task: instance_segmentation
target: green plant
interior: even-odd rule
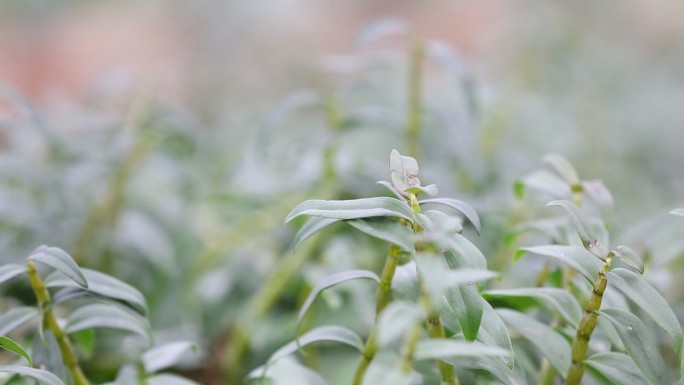
[[[185,352],[195,346],[190,342],[178,342],[166,344],[152,348],[153,339],[147,317],[147,304],[141,293],[131,286],[108,275],[92,270],[79,268],[70,255],[61,249],[54,247],[41,246],[26,258],[26,265],[8,264],[0,266],[0,284],[18,276],[26,274],[36,301],[35,306],[23,306],[10,309],[0,316],[3,322],[0,326],[0,346],[24,357],[28,362],[29,366],[15,365],[0,366],[0,371],[30,377],[50,385],[87,385],[91,384],[79,361],[79,356],[90,355],[95,345],[95,329],[117,330],[137,336],[129,340],[128,349],[130,364],[123,365],[122,372],[113,384],[130,384],[131,379],[142,384],[160,384],[167,380],[191,382],[172,375],[157,375],[158,371],[175,365]],[[23,325],[37,321],[37,329],[33,336],[33,346],[31,353],[7,336]],[[49,289],[60,289],[53,293]]]

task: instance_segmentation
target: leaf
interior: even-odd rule
[[[95,344],[95,334],[94,329],[85,329],[71,334],[71,337],[74,342],[78,346],[80,350],[86,358],[91,358]]]
[[[83,268],[82,271],[89,284],[87,291],[93,293],[109,298],[123,301],[129,303],[142,313],[147,313],[147,304],[143,295],[137,289],[130,285],[111,276],[89,269]],[[45,283],[47,287],[77,287],[71,280],[67,279],[61,274],[56,272],[51,274],[46,278]]]
[[[609,284],[616,287],[653,318],[653,320],[667,332],[671,337],[673,341],[675,352],[681,351],[684,335],[680,325],[676,316],[666,301],[655,288],[652,287],[642,276],[627,269],[621,268],[617,268],[608,272],[607,275]]]
[[[544,287],[528,288],[497,290],[489,290],[482,293],[482,296],[486,299],[509,300],[515,306],[516,299],[530,299],[550,310],[556,312],[562,316],[562,318],[575,328],[578,327],[582,314],[582,310],[579,303],[572,294],[565,290],[556,288]],[[528,306],[522,306],[522,308],[516,307],[519,310],[525,310]]]
[[[0,372],[5,372],[17,374],[35,379],[44,384],[51,385],[65,385],[58,377],[51,373],[47,371],[23,366],[15,365],[0,365]]]
[[[0,284],[28,271],[25,266],[14,264],[8,264],[6,265],[0,266]]]
[[[142,318],[141,316],[113,303],[111,304],[96,303],[83,306],[77,309],[69,315],[65,329],[66,333],[74,333],[86,329],[95,328],[114,329],[126,331],[134,333],[146,339],[148,344],[151,340],[149,325],[146,319]]]
[[[28,257],[29,260],[36,261],[51,267],[60,272],[75,282],[80,286],[84,288],[88,288],[88,282],[78,266],[71,256],[61,249],[54,247],[40,246],[34,253]]]
[[[297,325],[299,325],[304,316],[317,297],[323,290],[347,281],[357,279],[370,279],[378,283],[380,280],[376,274],[370,271],[364,270],[352,270],[331,275],[317,281],[314,287],[307,297],[299,312],[297,320]]]
[[[554,170],[561,176],[571,185],[577,185],[581,182],[579,177],[575,169],[571,164],[566,158],[559,154],[551,153],[553,154],[548,154],[543,157],[544,161],[551,165]]]
[[[507,367],[512,369],[514,365],[514,359],[512,343],[506,326],[502,320],[493,308],[488,302],[483,300],[483,313],[480,326],[477,337],[477,340],[488,346],[496,346],[501,348],[510,352],[510,356],[500,357],[502,361]]]
[[[414,216],[409,206],[404,202],[396,198],[384,197],[378,197],[374,198],[369,198],[350,200],[308,200],[300,204],[291,211],[286,218],[286,223],[302,215],[323,217],[325,218],[346,220],[373,217],[398,217],[413,222]]]
[[[372,41],[389,36],[398,35],[405,35],[409,32],[409,27],[406,21],[398,18],[382,18],[371,23],[362,29],[354,40],[353,46],[358,48],[371,42]]]
[[[456,199],[444,198],[435,198],[433,199],[428,199],[420,201],[419,200],[419,204],[437,204],[447,206],[457,210],[463,214],[473,225],[478,233],[479,234],[481,230],[481,225],[479,217],[476,211],[473,207],[466,203],[462,201]]]
[[[447,245],[448,248],[444,254],[447,261],[451,260],[450,264],[455,263],[460,267],[470,267],[480,269],[485,269],[487,266],[487,261],[485,257],[479,249],[463,235],[456,233],[449,237]]]
[[[323,326],[311,330],[303,335],[299,339],[299,348],[317,342],[329,341],[342,343],[354,347],[359,351],[363,351],[363,342],[359,336],[353,331],[344,327],[338,326]],[[298,346],[297,341],[292,341],[279,349],[269,358],[268,363],[271,363],[281,358],[298,351]]]
[[[400,247],[404,250],[410,252],[415,252],[413,241],[413,232],[408,227],[397,222],[373,219],[358,219],[347,221],[347,223],[362,232]]]
[[[17,343],[11,339],[5,336],[0,336],[0,348],[2,348],[15,353],[23,357],[28,361],[30,366],[33,367],[33,362],[31,357],[22,346]]]
[[[195,382],[177,375],[169,374],[158,374],[153,376],[152,376],[145,379],[146,385],[200,385]]]
[[[604,261],[608,253],[606,246],[599,242],[593,226],[589,219],[583,211],[582,211],[569,201],[563,200],[558,200],[547,203],[547,206],[560,206],[565,210],[573,223],[582,242],[586,249]]]
[[[581,274],[591,283],[596,279],[603,264],[591,254],[581,247],[575,246],[549,245],[539,246],[521,248],[516,254],[516,260],[525,253],[530,253],[554,258],[568,265]]]
[[[312,217],[300,228],[295,237],[293,241],[293,250],[297,250],[305,240],[312,236],[319,231],[331,225],[341,221],[340,219],[336,219],[316,217]]]
[[[635,269],[642,275],[644,271],[644,266],[643,262],[637,253],[633,250],[626,246],[622,245],[617,247],[614,251],[615,256],[621,261]]]
[[[607,210],[612,209],[614,205],[614,201],[612,195],[608,189],[601,180],[594,180],[590,181],[582,181],[583,190],[604,212]]]
[[[381,185],[385,187],[391,191],[398,199],[403,200],[405,199],[399,191],[393,186],[391,182],[387,181],[377,181],[376,183]]]
[[[379,346],[384,346],[401,336],[412,326],[426,318],[424,310],[414,303],[403,301],[393,301],[383,310],[378,319],[378,342]]]
[[[612,323],[620,337],[629,355],[640,369],[652,385],[671,385],[673,382],[669,370],[662,358],[654,340],[649,338],[650,334],[646,327],[638,317],[620,309],[611,308],[600,311],[600,315],[605,317]]]
[[[474,285],[467,284],[465,285],[460,285],[447,291],[446,296],[446,302],[448,306],[448,310],[456,316],[465,339],[468,341],[472,341],[476,339],[480,325],[483,313],[484,302],[477,289]]]
[[[154,347],[143,354],[142,359],[146,373],[154,373],[177,365],[185,354],[190,351],[196,351],[196,345],[190,341],[177,341]]]
[[[513,328],[538,349],[539,349],[543,356],[547,358],[553,367],[564,377],[570,367],[571,347],[568,341],[560,334],[548,326],[529,316],[516,311],[504,309],[497,309],[496,311],[506,324]]]
[[[462,224],[462,218],[450,216],[440,211],[434,210],[426,210],[416,216],[419,218],[423,215],[427,217],[431,222],[432,226],[428,226],[420,225],[424,228],[449,234],[457,233],[461,233],[463,229]]]
[[[509,356],[511,352],[495,347],[489,346],[476,342],[469,342],[446,339],[422,339],[417,345],[415,353],[415,357],[416,361],[430,359],[444,359],[450,357],[475,357],[498,356]]]
[[[571,193],[570,186],[555,174],[546,170],[538,170],[530,174],[515,182],[514,187],[514,193],[518,199],[523,199],[526,187],[534,190],[539,191],[557,199],[562,199],[570,197]]]
[[[460,357],[456,358],[447,358],[443,360],[464,369],[481,371],[493,377],[505,385],[528,385],[525,376],[524,371],[517,366],[515,370],[503,364],[500,357],[493,358],[491,357]]]
[[[443,261],[432,255],[425,255],[417,254],[414,258],[416,262],[421,276],[425,277],[424,282],[426,288],[431,295],[435,303],[439,303],[447,290],[462,284],[472,285],[477,282],[494,278],[498,276],[498,274],[489,270],[465,268],[457,270],[451,270],[444,266]]]
[[[24,325],[39,314],[37,309],[33,307],[17,307],[9,310],[0,316],[0,335],[7,335],[19,327]]]
[[[605,352],[595,354],[585,359],[584,363],[590,370],[594,370],[616,385],[632,384],[634,385],[647,383],[640,370],[635,365],[634,361],[626,354],[614,352]]]
[[[439,193],[436,185],[434,184],[429,184],[431,185],[423,186],[417,186],[411,187],[405,190],[406,192],[411,193],[418,195],[420,193],[424,193],[430,196],[435,196]]]
[[[670,214],[684,217],[684,208],[677,208],[679,209],[675,209],[671,211],[670,210]]]

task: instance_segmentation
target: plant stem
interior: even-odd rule
[[[361,359],[358,364],[353,378],[352,385],[361,385],[362,381],[367,369],[374,357],[377,350],[377,343],[376,341],[378,329],[378,318],[390,301],[391,297],[391,285],[396,269],[400,252],[400,248],[395,245],[391,245],[388,254],[381,276],[376,297],[376,321],[369,335],[363,350]]]
[[[401,359],[399,363],[399,369],[402,373],[406,375],[410,374],[413,366],[415,350],[419,341],[422,328],[420,324],[418,323],[413,326],[407,335],[401,352]]]
[[[583,361],[586,357],[591,336],[596,326],[598,314],[602,301],[603,294],[607,284],[607,279],[605,275],[610,266],[613,255],[611,251],[607,256],[603,266],[599,273],[598,277],[594,284],[592,294],[588,301],[586,309],[577,331],[575,338],[572,345],[572,363],[567,376],[565,385],[579,385],[583,376],[585,368]]]
[[[342,119],[341,119],[337,100],[334,95],[331,95],[325,103],[325,116],[327,129],[331,137],[324,150],[323,158],[324,172],[323,178],[326,183],[332,186],[337,185],[338,178],[335,163],[335,158],[337,151],[337,147],[335,141],[335,136],[342,126]]]
[[[414,35],[411,40],[411,50],[409,55],[408,82],[408,111],[406,131],[406,137],[407,155],[412,157],[418,159],[420,144],[420,133],[422,126],[422,91],[421,86],[422,70],[422,66],[425,53],[423,44],[421,40],[418,36]]]
[[[51,297],[41,278],[40,278],[32,261],[28,261],[28,273],[30,282],[37,299],[38,305],[42,312],[42,317],[43,323],[54,335],[58,344],[61,354],[63,362],[69,371],[74,382],[74,385],[90,385],[89,381],[85,376],[79,364],[70,340],[66,334],[59,325],[53,311]]]

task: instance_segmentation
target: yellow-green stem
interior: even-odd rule
[[[40,278],[32,261],[28,261],[28,273],[30,282],[37,299],[38,305],[42,312],[42,322],[53,334],[59,347],[64,365],[69,370],[75,385],[90,385],[89,381],[85,376],[80,366],[71,342],[66,334],[59,325],[53,311],[51,297],[41,278]]]
[[[395,245],[391,245],[388,254],[381,276],[376,297],[376,321],[369,335],[363,350],[361,359],[358,364],[353,378],[352,385],[361,385],[367,369],[374,357],[377,350],[377,343],[376,341],[378,329],[378,325],[377,321],[379,316],[391,300],[391,285],[397,266],[400,253],[400,248]]]
[[[399,362],[399,369],[402,373],[406,375],[410,374],[413,366],[415,351],[419,341],[422,328],[419,323],[412,327],[407,335],[403,346],[401,352],[401,358]]]
[[[611,251],[607,257],[597,279],[594,284],[592,292],[572,345],[572,352],[571,354],[572,360],[570,369],[566,378],[566,385],[579,385],[585,370],[584,361],[586,357],[591,336],[596,326],[598,314],[601,306],[603,296],[607,283],[606,273],[610,267],[613,254]]]
[[[411,49],[409,56],[408,81],[408,111],[406,131],[406,137],[407,155],[417,159],[419,154],[420,142],[420,134],[422,126],[422,91],[421,86],[422,70],[422,66],[425,53],[423,43],[419,37],[414,35],[412,38]]]

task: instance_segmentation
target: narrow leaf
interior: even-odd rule
[[[353,331],[344,327],[338,326],[323,326],[314,329],[306,333],[299,338],[299,348],[313,343],[326,341],[342,343],[354,347],[359,351],[363,351],[363,342],[359,336]],[[267,362],[271,363],[281,358],[298,351],[298,346],[297,341],[293,341],[278,349]]]
[[[670,210],[670,214],[684,217],[684,208],[677,208],[679,209],[675,209],[671,211]]]
[[[69,254],[63,250],[55,247],[40,246],[32,255],[28,257],[29,260],[36,261],[51,267],[60,272],[75,282],[80,286],[84,288],[88,288],[88,283],[81,270]]]
[[[580,184],[580,180],[578,175],[575,169],[572,165],[566,158],[559,154],[551,153],[553,154],[548,154],[543,157],[544,161],[551,165],[556,172],[561,176],[571,185],[575,185]]]
[[[298,217],[303,215],[345,220],[374,217],[399,217],[413,222],[414,218],[413,214],[409,206],[404,202],[396,198],[384,197],[378,197],[374,198],[369,198],[350,200],[309,200],[301,203],[290,212],[286,218],[286,223]]]
[[[391,243],[400,247],[404,250],[410,252],[416,252],[413,243],[413,233],[408,227],[397,222],[373,219],[357,219],[355,220],[346,221],[353,227],[369,235]]]
[[[89,284],[87,291],[109,298],[123,301],[129,303],[142,313],[147,313],[147,305],[144,297],[137,289],[130,285],[111,276],[92,270],[84,268],[82,271]],[[78,287],[71,280],[66,278],[61,274],[56,272],[49,275],[45,281],[47,287]]]
[[[489,346],[476,342],[469,342],[446,339],[424,339],[419,342],[415,352],[415,360],[438,359],[442,359],[450,357],[465,357],[509,356],[511,352],[495,347]]]
[[[463,214],[473,225],[478,233],[479,234],[481,230],[481,225],[479,217],[477,213],[474,208],[468,204],[462,201],[456,199],[444,198],[437,198],[433,199],[428,199],[420,201],[419,204],[437,204],[447,206],[457,210]]]
[[[636,252],[627,246],[622,245],[617,247],[614,251],[616,258],[630,266],[635,269],[640,273],[643,274],[644,270],[644,265],[642,260]]]
[[[17,343],[11,339],[5,336],[0,336],[0,348],[6,349],[19,355],[23,357],[28,361],[30,366],[33,367],[33,362],[31,357],[22,346]]]
[[[30,320],[38,315],[38,310],[33,307],[16,307],[5,312],[4,314],[0,315],[0,335],[7,335],[19,327],[26,324]]]
[[[565,199],[569,198],[571,194],[571,190],[569,185],[555,174],[546,170],[538,170],[515,182],[514,187],[514,192],[518,199],[522,199],[527,188],[544,193],[553,198],[558,199]]]
[[[65,385],[58,377],[51,373],[47,371],[23,366],[15,365],[2,365],[0,368],[0,372],[12,373],[33,378],[41,383],[49,385]]]
[[[28,271],[25,266],[14,264],[8,264],[6,265],[0,266],[0,284]]]
[[[613,325],[620,336],[627,352],[652,385],[671,385],[673,382],[669,370],[664,362],[656,345],[655,341],[649,338],[650,334],[646,327],[638,317],[620,309],[611,308],[600,311],[600,315],[606,317]]]
[[[483,313],[480,326],[477,337],[477,340],[488,346],[497,346],[512,353],[508,356],[504,357],[499,357],[508,368],[512,369],[514,365],[514,359],[512,343],[506,325],[493,308],[487,301],[483,301]]]
[[[553,367],[564,376],[568,371],[570,367],[570,360],[571,348],[570,344],[564,337],[548,326],[531,317],[516,311],[504,309],[496,309],[497,312],[504,322],[517,331],[527,340],[540,350],[543,356],[547,358]]]
[[[456,233],[451,236],[447,244],[448,249],[445,253],[445,258],[456,258],[452,262],[457,263],[461,267],[469,267],[481,269],[485,269],[487,266],[487,260],[480,250],[464,236]],[[448,253],[450,251],[453,253]],[[447,254],[452,254],[448,256]]]
[[[309,238],[319,231],[333,224],[342,221],[339,219],[324,218],[318,217],[313,217],[308,220],[299,230],[296,235],[293,241],[293,250],[297,250],[305,240]]]
[[[379,278],[375,273],[365,270],[353,270],[339,273],[326,277],[316,282],[316,284],[307,297],[299,312],[297,320],[297,326],[299,324],[315,300],[322,291],[336,285],[350,280],[359,279],[370,279],[379,284]]]
[[[582,314],[582,310],[579,303],[572,294],[565,290],[556,288],[538,287],[540,288],[527,288],[496,290],[490,290],[483,292],[482,296],[486,299],[493,299],[507,301],[507,300],[519,310],[526,310],[527,306],[517,307],[516,299],[530,299],[543,306],[549,310],[554,311],[561,315],[564,320],[574,327],[578,327]]]
[[[384,346],[403,335],[405,331],[417,323],[425,319],[425,312],[417,305],[413,303],[404,301],[393,301],[382,312],[378,320],[378,345]]]
[[[591,356],[584,361],[587,367],[596,371],[606,378],[615,385],[635,384],[645,384],[646,380],[641,372],[630,357],[626,354],[614,352],[603,352]]]
[[[530,253],[554,258],[570,266],[581,274],[591,283],[596,279],[599,271],[603,264],[591,254],[581,247],[575,246],[549,245],[542,246],[526,247],[519,250],[517,257],[525,253]]]
[[[524,371],[518,367],[514,370],[503,363],[501,357],[457,357],[453,358],[445,358],[444,361],[465,369],[480,371],[492,376],[501,383],[505,385],[528,385]]]
[[[146,373],[154,373],[174,366],[178,364],[183,356],[188,352],[196,350],[196,345],[190,341],[177,341],[154,347],[143,354],[142,359]]]
[[[582,211],[569,201],[563,200],[548,202],[547,206],[559,206],[563,208],[571,219],[583,244],[587,250],[601,259],[605,259],[608,253],[606,246],[599,242],[592,223],[583,211]]]
[[[446,302],[448,306],[448,311],[452,312],[456,317],[464,336],[467,341],[474,341],[477,336],[482,318],[484,305],[483,300],[478,291],[475,285],[466,284],[460,285],[447,291],[446,296]]]
[[[684,337],[681,327],[676,316],[666,301],[657,290],[650,285],[641,275],[627,269],[621,268],[617,268],[608,272],[607,275],[609,284],[616,287],[653,318],[653,320],[667,332],[671,337],[673,341],[675,351],[678,352],[681,350]]]
[[[135,313],[115,304],[94,303],[79,308],[69,315],[65,329],[66,333],[74,333],[86,329],[95,328],[114,329],[126,331],[134,333],[146,339],[148,343],[151,341],[149,325],[146,319]]]

